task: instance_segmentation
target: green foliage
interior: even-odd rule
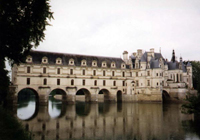
[[[186,96],[186,100],[189,102],[182,105],[182,111],[183,113],[192,114],[192,113],[196,114],[200,114],[200,95],[196,96],[193,96],[189,95],[191,96]]]
[[[192,75],[193,73],[193,82],[194,90],[195,88],[198,92],[199,94],[200,92],[200,62],[198,61],[191,61],[192,68],[193,72]]]
[[[48,20],[51,20],[53,18],[53,14],[50,10],[49,0],[0,0],[0,95],[1,99],[5,99],[8,92],[9,80],[7,74],[8,73],[5,69],[5,59],[8,59],[11,64],[18,64],[25,61],[25,58],[33,47],[37,47],[41,41],[43,41],[45,36],[44,32],[46,29],[46,25],[49,25]]]
[[[4,110],[0,107],[0,140],[30,140],[32,139],[30,133],[24,130],[24,129],[21,123],[18,122],[16,118],[15,118],[8,112]]]
[[[9,82],[9,77],[6,75],[8,75],[8,71],[6,70],[5,69],[5,65],[4,61],[0,60],[0,105],[1,103],[4,99],[5,99],[8,92]]]
[[[0,36],[0,54],[1,58],[6,58],[12,63],[10,64],[16,63],[20,63],[18,62],[24,61],[24,57],[29,53],[30,49],[39,45],[40,41],[43,41],[45,36],[44,32],[46,28],[46,25],[50,25],[49,24],[47,20],[49,19],[49,20],[53,18],[52,13],[53,12],[50,12],[49,0],[0,0],[0,25],[1,29]]]

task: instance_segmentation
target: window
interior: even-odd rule
[[[27,85],[30,85],[30,78],[27,78]]]
[[[96,70],[93,70],[93,74],[95,77],[96,73]]]
[[[71,58],[69,61],[69,65],[74,65],[74,59]]]
[[[47,85],[47,80],[46,77],[43,81],[43,85]]]
[[[106,71],[104,69],[103,74],[103,76],[106,76]]]
[[[56,64],[62,64],[62,59],[61,58],[57,58],[56,60]]]
[[[105,61],[103,62],[102,63],[102,67],[106,67],[107,66]]]
[[[147,80],[147,86],[150,86],[150,80]]]
[[[150,76],[150,71],[147,71],[147,76]]]
[[[112,62],[111,65],[112,68],[115,68],[115,62]]]
[[[85,80],[83,80],[82,83],[82,85],[85,85]]]
[[[73,75],[73,69],[70,69],[70,74]]]
[[[71,83],[71,85],[74,85],[74,80],[72,78]]]
[[[106,85],[106,81],[104,79],[103,81],[103,86],[105,86]]]
[[[158,73],[156,73],[156,76],[158,76]]]
[[[27,73],[30,73],[30,67],[28,65],[27,69]]]
[[[121,65],[121,68],[125,68],[125,64],[123,62]]]
[[[82,70],[82,75],[85,75],[85,69]]]
[[[112,76],[115,76],[115,72],[113,70],[112,72]]]
[[[136,72],[136,77],[138,77],[138,72]]]
[[[43,72],[45,75],[46,71],[46,67],[43,68]]]
[[[29,54],[29,56],[27,56],[26,62],[31,63],[32,62],[32,58]]]
[[[122,77],[125,77],[125,72],[122,72]]]
[[[113,86],[116,86],[116,81],[113,81]]]
[[[86,60],[82,60],[81,63],[82,66],[86,66],[87,64]]]
[[[122,81],[122,86],[125,86],[125,81]]]
[[[157,87],[159,85],[158,81],[157,83]]]
[[[97,80],[94,81],[94,86],[97,86]]]
[[[132,72],[130,72],[130,77],[132,77]]]
[[[42,63],[48,63],[48,58],[47,57],[43,57],[42,59]]]
[[[60,68],[57,68],[57,74],[60,74]]]
[[[136,86],[139,86],[139,82],[140,81],[136,80]]]
[[[60,79],[57,79],[57,85],[60,85]]]
[[[97,66],[97,61],[95,60],[92,61],[92,66]]]

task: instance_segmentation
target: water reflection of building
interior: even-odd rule
[[[155,53],[153,48],[149,50],[151,51],[143,53],[142,50],[138,50],[137,53],[133,53],[128,59],[128,52],[123,52],[123,59],[119,58],[107,57],[91,56],[59,53],[55,53],[36,51],[32,51],[28,57],[27,55],[26,63],[20,64],[19,66],[15,65],[12,69],[12,80],[13,86],[16,86],[16,94],[24,88],[28,88],[34,91],[38,96],[40,103],[47,103],[48,96],[52,91],[57,90],[62,96],[63,100],[65,100],[69,103],[74,103],[77,98],[76,95],[85,95],[84,100],[88,102],[97,102],[101,100],[102,94],[105,101],[157,101],[162,102],[162,92],[167,93],[172,97],[181,99],[184,98],[187,91],[192,88],[192,68],[190,63],[184,63],[181,57],[179,63],[175,58],[175,53],[173,52],[171,61],[168,61],[163,58],[161,53]]]
[[[179,105],[169,106],[164,107],[168,110],[163,111],[163,104],[127,104],[116,105],[118,104],[104,104],[102,107],[102,104],[85,104],[83,108],[76,107],[76,105],[70,105],[64,106],[66,111],[66,113],[60,117],[53,119],[49,116],[48,110],[47,106],[40,106],[36,117],[31,120],[22,122],[26,127],[26,129],[30,130],[34,135],[35,139],[77,139],[83,138],[94,139],[131,139],[144,140],[151,139],[149,140],[157,139],[162,140],[169,139],[172,137],[175,139],[184,139],[186,133],[182,127],[181,121],[190,120],[192,116],[187,116],[182,114],[178,111],[180,106]]]

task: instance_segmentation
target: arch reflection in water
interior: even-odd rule
[[[91,108],[91,104],[82,102],[76,102],[76,114],[79,116],[88,116],[90,112]]]
[[[52,91],[49,96],[48,107],[48,111],[51,118],[57,118],[61,117],[65,114],[66,110],[65,101],[66,97],[66,93],[62,90],[60,89],[56,89]]]
[[[41,107],[37,117],[29,121],[22,121],[27,130],[30,130],[35,135],[34,139],[47,139],[51,140],[55,139],[59,139],[63,140],[68,139],[103,139],[107,140],[114,139],[125,139],[148,140],[156,140],[176,139],[180,140],[185,139],[190,140],[195,137],[195,140],[199,140],[199,132],[198,130],[199,122],[192,123],[188,123],[188,121],[193,122],[191,115],[187,115],[180,113],[180,104],[168,105],[157,104],[151,103],[152,104],[142,103],[138,104],[126,103],[127,104],[122,103],[119,107],[118,104],[92,104],[82,103],[78,105],[65,105],[67,109],[65,115],[59,118],[53,119],[48,117],[47,107],[43,106],[39,106]],[[191,125],[198,125],[195,127]],[[196,131],[190,131],[194,129]]]
[[[29,120],[35,117],[36,115],[37,117],[38,109],[38,95],[36,91],[30,88],[26,88],[19,91],[18,96],[18,100],[17,113],[17,117],[22,120]]]

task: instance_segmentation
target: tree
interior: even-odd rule
[[[53,14],[50,9],[49,0],[0,0],[0,63],[3,64],[0,68],[0,71],[5,73],[0,75],[0,80],[5,79],[7,78],[6,72],[4,68],[5,64],[5,59],[8,59],[11,64],[11,65],[15,63],[18,64],[25,61],[25,56],[30,52],[31,48],[36,47],[40,44],[41,41],[43,41],[45,36],[44,31],[46,30],[46,26],[50,24],[47,22],[53,18]],[[1,87],[3,87],[7,91],[8,87],[3,86],[2,83],[4,81],[0,81]],[[6,95],[6,94],[5,90],[4,93],[0,93]],[[4,97],[6,96],[1,96]]]
[[[184,104],[182,106],[182,112],[185,113],[193,114],[191,113],[200,114],[200,93],[199,95],[200,91],[200,62],[198,61],[191,61],[192,68],[193,72],[192,71],[193,77],[193,85],[194,89],[198,91],[198,92],[197,96],[192,95],[188,95],[186,98],[186,102],[187,101],[189,102]]]
[[[194,90],[195,88],[198,92],[199,94],[200,92],[200,62],[198,61],[191,61],[192,68],[193,72],[192,75],[193,73],[193,82]]]

